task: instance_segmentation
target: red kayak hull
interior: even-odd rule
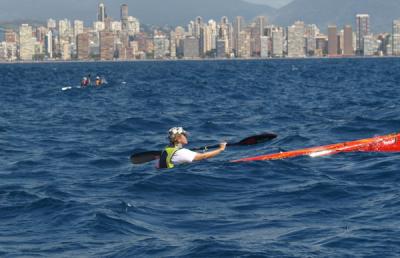
[[[400,133],[395,133],[397,134],[392,134],[383,136],[379,136],[372,138],[358,140],[329,145],[322,146],[302,149],[291,151],[265,155],[235,160],[232,162],[248,162],[253,161],[274,160],[290,158],[301,156],[308,156],[315,157],[331,155],[342,152],[400,152]]]

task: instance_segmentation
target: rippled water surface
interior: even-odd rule
[[[304,157],[286,160],[235,164],[229,160],[269,153],[371,137],[400,131],[400,59],[335,59],[331,60],[295,60],[183,62],[91,63],[24,64],[0,64],[0,257],[328,257],[357,256],[396,257],[400,256],[400,154],[350,153],[320,158]],[[128,158],[133,151],[160,150],[166,143],[166,132],[172,126],[184,126],[190,133],[190,148],[223,141],[236,142],[248,136],[264,132],[274,132],[280,136],[275,140],[252,146],[232,147],[219,156],[209,161],[182,166],[170,171],[158,171],[153,163],[133,166]],[[60,90],[66,86],[77,86],[81,77],[88,74],[106,76],[108,84],[100,88]]]

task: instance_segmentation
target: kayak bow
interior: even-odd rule
[[[343,152],[400,152],[400,133],[393,134],[371,138],[328,145],[308,148],[278,153],[246,158],[232,161],[233,162],[249,162],[253,161],[274,160],[298,157],[298,156],[302,156],[319,157],[324,156],[331,155]]]

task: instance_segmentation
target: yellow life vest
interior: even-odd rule
[[[180,149],[179,147],[175,147],[167,146],[162,153],[160,159],[159,164],[159,168],[163,168],[168,169],[174,168],[174,164],[172,162],[172,158],[175,153]]]

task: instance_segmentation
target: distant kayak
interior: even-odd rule
[[[81,86],[64,86],[66,87],[62,87],[61,90],[63,91],[70,90],[76,88],[76,89],[85,88]]]
[[[324,156],[331,155],[343,152],[400,152],[400,133],[393,134],[371,138],[345,142],[329,145],[308,148],[279,153],[269,154],[241,159],[232,161],[233,162],[247,162],[256,161],[271,160],[275,160],[298,157],[298,156],[302,156],[319,157]]]

